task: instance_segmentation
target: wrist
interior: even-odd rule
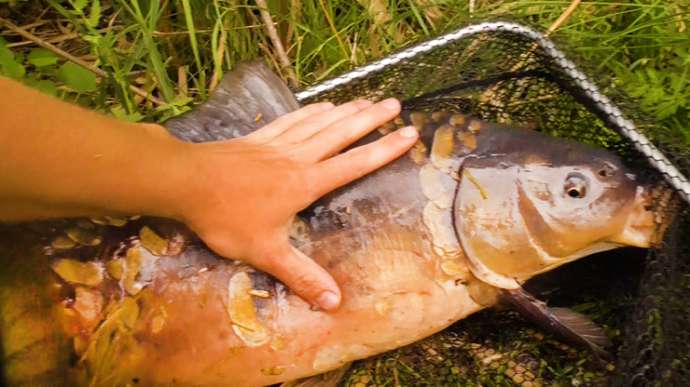
[[[147,215],[164,217],[184,222],[185,213],[189,198],[189,193],[196,185],[195,177],[198,166],[195,144],[182,141],[170,135],[163,126],[155,124],[139,124],[141,130],[147,134],[151,152],[148,158],[148,167],[144,169],[145,173],[139,174],[140,184],[146,194],[142,196],[143,200],[140,212]]]

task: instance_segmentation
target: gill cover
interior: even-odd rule
[[[460,169],[460,182],[456,193],[453,211],[455,231],[471,271],[478,279],[495,287],[506,289],[519,289],[521,284],[511,275],[505,275],[502,270],[496,270],[496,261],[506,254],[505,260],[515,259],[511,252],[517,251],[517,244],[529,243],[525,240],[516,240],[511,237],[518,234],[524,236],[523,228],[517,212],[514,184],[515,167],[503,169],[471,167],[472,161],[467,160]],[[498,196],[496,192],[503,193]]]

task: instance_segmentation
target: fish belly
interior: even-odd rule
[[[342,287],[344,303],[335,313],[327,313],[315,309],[267,275],[237,261],[221,259],[201,247],[190,246],[178,255],[155,255],[139,243],[134,243],[124,255],[131,257],[134,250],[140,256],[136,283],[127,283],[127,270],[111,279],[112,261],[117,260],[116,254],[101,261],[104,279],[97,284],[76,277],[82,284],[68,284],[51,270],[64,254],[46,256],[41,248],[42,238],[33,240],[31,249],[18,249],[24,256],[11,255],[3,248],[4,259],[24,264],[3,267],[2,276],[12,280],[3,283],[0,302],[2,312],[3,368],[8,385],[48,385],[64,380],[67,385],[121,386],[126,385],[265,385],[329,371],[344,364],[419,340],[482,308],[470,295],[464,272],[447,273],[428,242],[421,238],[414,224],[383,232],[379,230],[355,231],[359,236],[333,234],[310,241],[303,248],[330,271]],[[351,247],[352,240],[360,240],[357,248],[345,250],[343,243]],[[31,260],[26,258],[27,251],[33,251]]]
[[[118,379],[133,379],[152,384],[179,383],[193,385],[265,385],[328,371],[354,360],[363,358],[413,342],[436,332],[482,307],[471,298],[467,286],[440,272],[434,259],[426,259],[408,246],[372,246],[355,252],[329,269],[343,289],[344,304],[334,313],[318,311],[263,274],[243,265],[230,263],[217,266],[210,271],[188,262],[186,270],[194,268],[197,274],[182,279],[164,269],[168,257],[161,260],[161,275],[137,297],[139,316],[131,331],[135,348],[129,350],[129,355],[136,357],[129,364],[120,362],[112,371],[123,375]],[[102,369],[96,363],[102,359],[88,359],[92,369]]]

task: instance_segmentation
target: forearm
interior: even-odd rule
[[[171,199],[176,188],[188,183],[189,165],[184,159],[188,146],[168,136],[153,133],[150,126],[123,122],[49,97],[13,81],[0,77],[0,153],[0,221],[17,221],[53,217],[92,216],[104,214],[144,214],[177,217]]]

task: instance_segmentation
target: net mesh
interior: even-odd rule
[[[490,121],[531,128],[551,134],[605,147],[616,152],[648,179],[668,182],[678,193],[675,207],[662,202],[676,216],[661,246],[636,259],[634,252],[614,253],[620,259],[606,257],[609,264],[599,268],[600,256],[585,260],[586,271],[565,272],[565,277],[599,276],[598,286],[576,287],[576,292],[559,291],[545,294],[552,303],[563,303],[591,309],[585,311],[613,332],[617,362],[606,369],[585,366],[566,349],[556,354],[545,341],[533,348],[520,348],[513,338],[522,337],[523,343],[540,341],[529,337],[530,327],[508,312],[488,312],[472,318],[427,341],[358,364],[350,371],[346,384],[354,385],[373,378],[389,378],[396,383],[411,385],[435,385],[449,383],[514,383],[526,385],[562,381],[571,383],[629,385],[688,385],[690,378],[690,298],[684,296],[690,291],[690,242],[682,236],[688,229],[690,218],[686,203],[690,197],[690,186],[685,178],[690,171],[690,153],[680,137],[648,119],[605,76],[590,80],[586,65],[572,63],[572,56],[531,28],[509,22],[490,22],[467,27],[413,47],[298,93],[302,103],[324,100],[344,102],[357,97],[376,99],[393,96],[403,100],[404,108],[427,111],[443,109],[472,115]],[[508,321],[514,329],[512,338],[491,334],[490,329],[508,330],[489,321]],[[521,364],[519,356],[527,356],[526,365],[521,367],[536,376],[529,380],[510,370]],[[487,360],[476,352],[485,347],[498,361]],[[447,356],[439,353],[443,348],[457,351]],[[558,370],[554,363],[571,364]],[[472,330],[473,321],[484,328]],[[438,356],[430,355],[425,346],[431,348]]]

